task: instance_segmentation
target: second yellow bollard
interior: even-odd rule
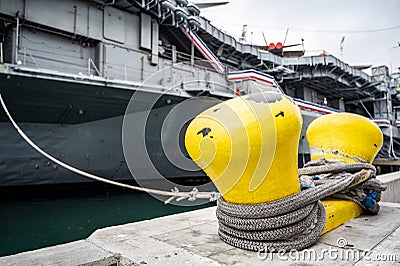
[[[378,126],[368,119],[359,115],[347,113],[336,113],[319,117],[310,124],[307,130],[306,135],[310,148],[311,161],[323,158],[347,163],[362,162],[371,163],[382,146],[383,142],[383,136],[381,131]],[[326,211],[326,224],[323,233],[327,232],[348,221],[362,214],[363,210],[359,205],[352,201],[346,200],[322,200]]]

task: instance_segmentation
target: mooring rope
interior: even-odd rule
[[[271,252],[277,252],[281,250],[289,251],[293,249],[301,250],[315,243],[321,235],[325,225],[326,219],[325,210],[320,200],[329,197],[352,199],[370,213],[378,213],[379,207],[380,193],[386,188],[381,182],[375,179],[375,167],[369,164],[332,162],[323,160],[309,162],[303,169],[299,169],[300,179],[303,191],[272,202],[256,204],[237,204],[226,202],[222,197],[218,200],[217,215],[219,223],[219,234],[222,240],[232,245],[240,248],[254,251],[267,250]],[[367,198],[374,196],[373,200],[368,201]],[[359,192],[363,190],[365,194]]]
[[[325,183],[331,184],[337,181],[337,179],[363,169],[368,169],[372,171],[369,177],[364,180],[359,180],[355,179],[353,183],[343,190],[328,196],[331,198],[344,199],[353,201],[363,208],[367,213],[376,214],[379,212],[379,206],[378,202],[380,201],[382,191],[386,190],[386,187],[380,180],[376,179],[376,169],[372,164],[364,163],[346,163],[334,161],[330,161],[323,158],[318,160],[308,162],[302,169],[299,169],[299,175],[300,183],[305,187],[314,187],[319,186]]]
[[[170,197],[163,203],[167,204],[174,200],[179,201],[186,199],[190,201],[193,201],[197,199],[208,199],[213,202],[219,198],[220,194],[216,192],[201,192],[196,188],[189,192],[183,192],[179,191],[176,187],[169,191],[165,191],[154,189],[140,187],[122,183],[110,180],[106,178],[102,177],[83,171],[63,162],[49,154],[35,144],[24,132],[18,125],[14,120],[9,111],[3,99],[0,93],[0,98],[1,104],[6,114],[14,127],[22,138],[33,148],[38,152],[48,159],[60,166],[70,171],[88,178],[94,180],[121,187],[138,191],[146,192],[152,194]]]

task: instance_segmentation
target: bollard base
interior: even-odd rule
[[[323,231],[323,234],[330,231],[335,228],[359,216],[363,213],[363,209],[353,201],[343,200],[322,200],[326,213],[326,220],[325,227]]]

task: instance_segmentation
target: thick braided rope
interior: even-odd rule
[[[219,235],[222,240],[231,245],[240,248],[248,250],[257,251],[264,250],[274,252],[282,250],[288,251],[293,249],[300,250],[312,245],[317,241],[321,234],[325,225],[325,210],[321,202],[319,200],[315,205],[317,210],[316,215],[312,215],[308,218],[311,219],[311,225],[305,228],[298,228],[299,232],[297,235],[291,236],[292,232],[286,234],[282,234],[278,237],[269,238],[269,235],[275,235],[274,233],[266,231],[248,231],[233,229],[225,225],[219,227]],[[275,230],[285,230],[285,227]],[[282,225],[284,225],[285,220],[282,220]],[[276,236],[278,236],[278,232]]]
[[[362,170],[354,174],[344,176],[332,182],[320,185],[272,202],[256,204],[237,204],[226,202],[222,197],[218,200],[217,215],[219,222],[219,235],[221,239],[227,243],[240,248],[255,251],[263,250],[267,249],[273,251],[297,249],[298,250],[303,249],[313,244],[317,241],[321,234],[325,225],[325,210],[322,204],[319,200],[343,190],[355,183],[365,179],[371,175],[372,170]]]
[[[373,214],[377,214],[380,208],[379,203],[382,191],[386,190],[386,187],[380,180],[376,179],[376,169],[373,165],[365,163],[354,163],[348,164],[335,161],[329,161],[323,158],[318,160],[308,162],[305,167],[299,170],[299,179],[313,186],[319,186],[326,183],[330,184],[335,183],[337,179],[363,169],[367,169],[371,170],[370,176],[356,178],[347,188],[330,196],[332,198],[344,199],[354,201],[367,212]]]
[[[312,161],[306,164],[305,167],[298,170],[299,176],[304,175],[314,175],[328,173],[335,173],[346,172],[350,173],[359,171],[363,169],[368,169],[372,170],[376,173],[376,168],[372,164],[364,163],[353,163],[331,162],[323,159],[315,161]]]

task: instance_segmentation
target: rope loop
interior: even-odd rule
[[[222,240],[231,245],[240,248],[255,251],[265,250],[276,251],[284,250],[288,252],[293,249],[300,250],[308,247],[315,243],[321,235],[326,222],[326,215],[324,207],[320,200],[329,197],[353,200],[370,213],[377,213],[379,209],[380,194],[386,187],[376,178],[376,170],[373,165],[365,163],[345,163],[321,159],[316,161],[312,161],[299,170],[299,180],[304,189],[300,192],[275,201],[256,204],[238,204],[227,202],[220,196],[216,213],[219,223],[219,235]]]

